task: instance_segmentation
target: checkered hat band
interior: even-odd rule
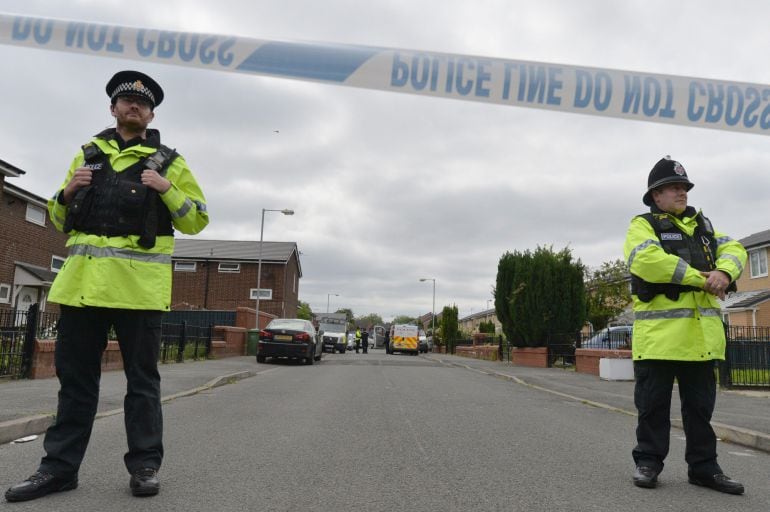
[[[143,85],[141,82],[134,81],[132,82],[126,82],[121,84],[116,87],[111,96],[111,100],[115,98],[122,93],[127,93],[142,95],[147,96],[155,105],[155,98],[150,89]]]

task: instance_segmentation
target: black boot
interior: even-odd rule
[[[31,500],[39,498],[51,493],[71,490],[77,488],[78,484],[78,480],[77,476],[66,478],[57,477],[47,472],[37,471],[24,481],[11,487],[6,491],[5,496],[6,500],[10,502],[15,502]]]
[[[150,468],[143,468],[132,473],[130,481],[130,486],[133,496],[153,496],[158,494],[160,487],[157,470]]]

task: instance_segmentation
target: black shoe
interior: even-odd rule
[[[740,483],[731,479],[731,478],[721,472],[710,476],[696,476],[689,472],[688,477],[689,483],[700,486],[708,487],[717,491],[730,494],[739,495],[744,493],[744,486]]]
[[[645,488],[655,488],[657,484],[657,477],[659,472],[650,467],[640,465],[636,467],[633,480],[635,486]]]
[[[153,496],[158,494],[160,487],[160,483],[158,477],[157,470],[150,468],[143,468],[136,471],[131,475],[130,484],[131,491],[134,496]]]
[[[6,500],[10,502],[15,502],[31,500],[39,498],[51,493],[71,490],[77,488],[78,484],[78,480],[77,476],[66,478],[57,477],[47,472],[37,471],[24,481],[11,487],[6,491],[5,496]]]

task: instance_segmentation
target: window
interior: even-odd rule
[[[11,290],[11,286],[8,284],[0,284],[0,303],[9,303],[10,301]]]
[[[751,278],[763,277],[768,275],[767,264],[767,248],[763,248],[749,252],[751,272]]]
[[[196,262],[180,261],[176,261],[174,265],[174,271],[181,272],[196,272]]]
[[[219,263],[218,271],[222,273],[240,273],[240,263]]]
[[[27,202],[26,216],[26,220],[33,223],[38,225],[45,226],[46,211],[45,209]]]
[[[272,300],[272,289],[259,289],[259,296],[260,300]],[[250,289],[250,300],[257,300],[257,289]]]
[[[58,273],[61,269],[66,259],[55,255],[53,255],[51,261],[51,270],[56,273]]]

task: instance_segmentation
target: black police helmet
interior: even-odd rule
[[[133,96],[140,97],[150,103],[153,109],[161,103],[164,97],[163,90],[157,82],[147,75],[138,71],[126,70],[115,74],[106,85],[106,91],[113,104],[121,96]]]
[[[694,187],[693,183],[689,181],[687,174],[683,166],[678,162],[667,156],[658,161],[649,173],[648,180],[648,189],[642,198],[645,205],[651,206],[653,203],[651,192],[655,189],[664,185],[672,183],[685,183],[688,191]]]

